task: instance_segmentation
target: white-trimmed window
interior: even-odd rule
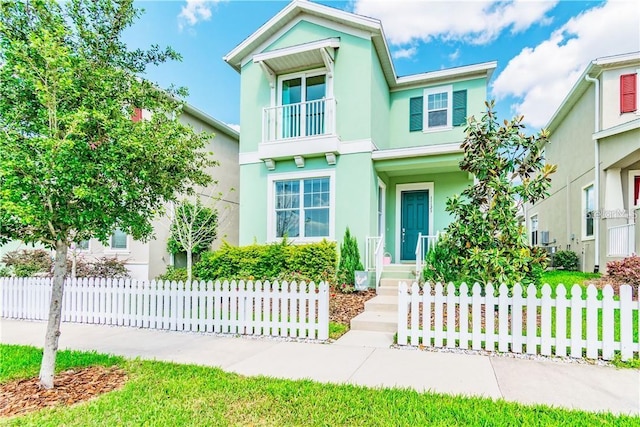
[[[424,128],[426,130],[447,128],[452,127],[452,85],[442,86],[443,87],[429,88],[424,90],[425,107]]]
[[[533,247],[538,245],[538,216],[537,214],[530,217],[530,243]]]
[[[592,184],[583,188],[583,211],[583,238],[590,238],[594,237],[595,206],[595,194],[594,185]]]
[[[89,240],[82,240],[77,243],[75,243],[75,246],[76,250],[83,251],[88,251],[89,249]]]
[[[126,233],[119,229],[116,229],[110,238],[110,250],[128,250],[128,237]]]
[[[274,174],[270,175],[268,181],[269,189],[268,193],[269,201],[268,214],[269,228],[268,232],[270,240],[277,240],[285,237],[296,240],[320,240],[324,238],[333,239],[334,233],[335,186],[334,178],[335,174],[331,171],[325,174],[320,171],[310,171],[303,173],[296,173]]]

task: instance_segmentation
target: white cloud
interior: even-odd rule
[[[455,50],[455,51],[448,55],[449,60],[452,61],[452,62],[457,60],[460,56],[460,50],[459,48]]]
[[[186,25],[193,26],[202,21],[206,21],[210,19],[212,15],[212,8],[213,4],[217,3],[221,0],[186,0],[186,4],[182,8],[178,16],[178,24],[181,31]]]
[[[227,126],[237,131],[238,132],[240,132],[240,126],[239,124],[227,123],[226,124]]]
[[[417,48],[415,46],[413,47],[397,49],[392,52],[392,57],[395,59],[401,59],[403,58],[408,59],[413,57],[417,52]]]
[[[526,30],[534,24],[547,24],[551,20],[545,14],[556,6],[557,1],[534,1],[528,0],[496,1],[476,1],[454,2],[438,0],[409,1],[405,0],[386,1],[376,0],[354,0],[354,11],[359,14],[381,19],[387,36],[393,45],[402,45],[420,40],[427,42],[433,39],[448,41],[459,41],[479,45],[490,43],[506,30],[516,33]]]
[[[590,61],[599,57],[631,52],[640,50],[640,14],[637,2],[633,1],[611,1],[601,6],[592,8],[573,18],[553,32],[549,38],[533,48],[528,47],[523,50],[509,62],[493,83],[493,94],[498,100],[514,96],[518,102],[511,107],[515,114],[524,114],[527,124],[537,128],[546,124],[582,73]]]

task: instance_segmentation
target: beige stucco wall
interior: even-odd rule
[[[622,68],[604,70],[600,77],[601,85],[601,101],[602,105],[601,114],[602,121],[601,128],[606,129],[640,118],[640,111],[620,114],[620,76],[624,74],[631,74],[636,73],[640,74],[640,65],[635,65]]]
[[[552,131],[549,144],[545,147],[547,162],[558,165],[558,172],[552,176],[552,185],[549,197],[533,206],[527,206],[527,226],[531,225],[530,218],[538,214],[538,231],[549,231],[550,244],[559,250],[570,249],[580,255],[582,271],[593,271],[595,263],[595,239],[584,236],[584,215],[583,192],[585,187],[595,182],[595,142],[593,138],[595,105],[595,85],[589,85],[586,90]],[[600,175],[599,214],[595,220],[599,225],[599,268],[601,272],[606,271],[606,263],[617,258],[608,256],[608,227],[627,224],[630,220],[626,213],[637,211],[630,203],[629,171],[640,169],[640,129],[635,128],[598,140],[600,162],[598,170]],[[601,129],[605,130],[639,118],[636,113],[620,114],[620,94],[619,79],[621,74],[636,72],[636,67],[605,70],[599,77],[601,84]],[[621,186],[614,188],[614,192],[622,195],[622,206],[611,206],[611,193],[607,198],[607,173],[620,175]],[[613,213],[621,208],[626,212],[616,217]]]
[[[583,187],[593,184],[595,155],[592,135],[594,128],[594,91],[591,87],[578,99],[572,111],[551,134],[549,144],[545,147],[547,163],[558,165],[558,170],[552,177],[552,183],[549,197],[533,206],[527,206],[526,213],[528,227],[532,216],[538,215],[539,242],[541,242],[541,231],[549,231],[550,245],[560,250],[571,250],[577,253],[581,259],[582,268],[586,271],[593,270],[594,260],[594,240],[583,237],[582,200]]]
[[[185,112],[181,117],[182,121],[192,126],[196,132],[207,132],[216,135],[208,143],[206,150],[213,153],[213,158],[219,162],[219,166],[209,168],[207,171],[217,183],[213,184],[206,188],[197,188],[197,192],[203,195],[203,201],[207,196],[216,195],[222,192],[223,200],[215,204],[215,208],[219,211],[220,220],[218,234],[219,238],[213,243],[216,248],[224,240],[237,245],[238,239],[238,210],[239,186],[238,142],[231,137],[198,118]],[[85,257],[116,256],[120,259],[126,259],[128,268],[134,278],[145,279],[152,279],[165,272],[167,267],[171,264],[172,258],[166,248],[169,235],[170,219],[166,216],[157,218],[154,222],[154,237],[146,243],[133,240],[129,235],[128,249],[115,251],[105,247],[98,241],[94,239],[90,241],[89,251],[81,253]]]

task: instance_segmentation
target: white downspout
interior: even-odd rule
[[[599,207],[600,191],[599,148],[598,139],[594,139],[595,161],[594,200],[594,211],[595,215],[594,220],[595,253],[594,268],[595,273],[599,272],[600,246],[600,222]],[[589,75],[585,75],[585,80],[594,83],[595,87],[595,116],[594,133],[598,133],[600,130],[600,88],[599,79],[590,77]]]

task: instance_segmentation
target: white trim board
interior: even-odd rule
[[[434,182],[419,182],[421,183],[397,184],[396,187],[396,198],[395,202],[396,214],[395,228],[396,232],[395,237],[395,247],[396,259],[401,262],[401,249],[400,245],[401,241],[401,193],[404,191],[429,190],[429,231],[430,235],[434,235],[433,213],[434,191]]]

